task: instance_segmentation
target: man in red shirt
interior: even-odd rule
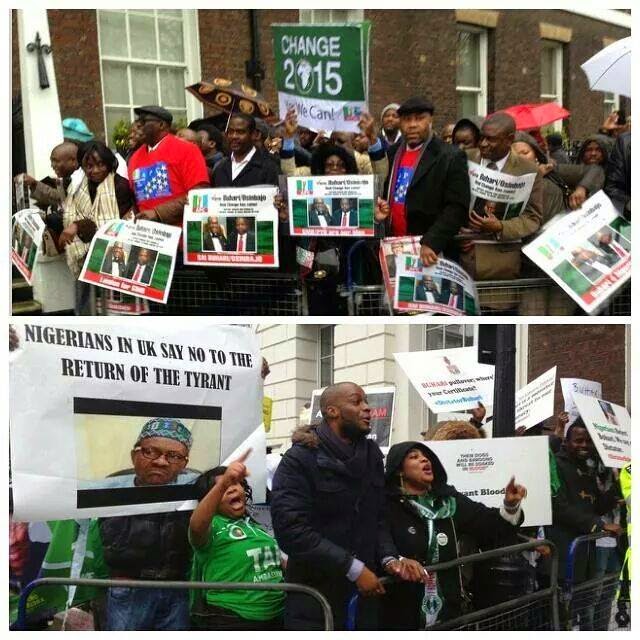
[[[418,96],[405,101],[398,110],[402,139],[388,150],[391,169],[385,188],[390,206],[391,214],[387,224],[387,236],[421,235],[421,260],[426,267],[437,263],[438,254],[442,253],[455,260],[457,256],[457,248],[453,239],[459,229],[467,223],[470,198],[470,192],[466,157],[464,153],[452,145],[446,144],[432,134],[433,103]]]
[[[160,106],[144,106],[133,110],[141,123],[145,143],[138,148],[128,161],[128,171],[132,188],[134,192],[138,212],[135,218],[156,221],[182,227],[183,212],[189,190],[209,186],[209,179],[205,161],[198,146],[180,139],[170,132],[172,117],[170,112]]]

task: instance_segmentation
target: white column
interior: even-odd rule
[[[43,55],[50,86],[46,89],[40,89],[37,52],[28,52],[26,48],[29,43],[34,42],[38,32],[43,44],[51,45],[51,41],[46,9],[31,8],[27,10],[17,10],[17,19],[19,42],[19,54],[22,104],[24,119],[24,127],[27,173],[39,179],[49,174],[51,170],[49,157],[52,148],[63,141],[61,118],[53,59],[55,52]],[[82,71],[77,69],[69,73]]]

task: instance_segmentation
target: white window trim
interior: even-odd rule
[[[557,94],[543,94],[540,92],[541,101],[551,98],[562,107],[563,103],[563,93],[564,89],[563,82],[563,66],[564,62],[563,53],[563,43],[551,40],[542,39],[542,47],[553,50],[554,56],[554,61],[555,83],[557,90]],[[562,120],[553,122],[553,130],[557,132],[562,132]]]
[[[469,87],[461,85],[456,85],[456,97],[458,92],[465,93],[476,93],[477,108],[479,116],[487,116],[488,72],[488,33],[487,29],[466,24],[457,23],[457,31],[465,31],[480,35],[479,41],[480,75],[480,87]]]
[[[332,353],[330,357],[332,362],[331,383],[333,383],[335,371],[335,325],[326,325],[322,324],[317,326],[317,340],[316,344],[317,354],[316,360],[317,366],[317,388],[323,388],[327,385],[323,385],[321,374],[322,369],[321,364],[323,359],[321,353],[321,341],[322,329],[328,327],[332,327],[333,331],[332,336]],[[328,355],[324,360],[330,359]]]
[[[152,66],[159,64],[163,67],[185,68],[185,78],[186,86],[197,83],[201,78],[200,44],[199,40],[198,13],[197,9],[183,9],[182,23],[183,27],[183,40],[185,48],[185,58],[184,63],[176,62],[164,62],[159,63],[145,59],[140,59],[129,57],[102,55],[100,42],[99,9],[96,9],[96,24],[98,31],[98,53],[100,64],[101,96],[105,137],[108,137],[107,118],[107,111],[104,80],[102,70],[102,61],[115,62],[120,62],[124,64],[138,64]],[[186,109],[186,116],[188,121],[203,117],[203,104],[188,92],[185,99]],[[109,107],[130,108],[130,118],[134,119],[133,109],[130,104],[109,103]],[[131,74],[128,68],[127,73],[128,90],[129,96],[132,96]],[[127,44],[129,49],[129,21],[125,20]],[[159,34],[156,29],[156,44],[159,52]],[[160,74],[155,74],[158,83]],[[111,144],[110,140],[106,140],[107,146]],[[160,95],[160,87],[158,86],[158,95]]]
[[[620,109],[620,94],[613,93],[609,92],[603,92],[603,107],[608,104],[610,104],[610,108],[607,111],[606,115],[609,115],[612,111],[616,111]],[[606,98],[607,94],[613,95],[613,100],[609,103]]]
[[[315,10],[311,9],[299,9],[299,24],[319,24],[328,22],[325,20],[319,21],[315,20]],[[364,9],[347,9],[349,13],[346,22],[350,23],[353,22],[360,22],[364,20]],[[334,18],[333,13],[334,9],[329,9],[330,13],[328,23],[344,24],[345,20]],[[336,11],[344,11],[340,9]]]

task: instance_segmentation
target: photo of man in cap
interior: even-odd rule
[[[189,190],[209,186],[209,178],[205,160],[198,146],[182,140],[171,133],[172,114],[162,107],[153,105],[135,108],[134,112],[141,123],[144,142],[133,154],[128,162],[128,172],[138,211],[136,218],[181,226],[184,208]]]
[[[153,580],[188,580],[191,562],[191,554],[187,534],[191,511],[174,511],[165,513],[143,514],[98,519],[105,561],[112,579],[148,579],[153,586]],[[196,479],[196,474],[186,470],[193,439],[191,433],[179,419],[165,417],[149,419],[144,425],[131,451],[132,469],[108,478],[111,487],[150,487],[174,484],[186,484]],[[189,628],[189,604],[188,591],[183,589],[156,589],[151,586],[147,588],[110,587],[107,594],[105,630],[185,630]]]
[[[398,109],[402,139],[389,148],[388,155],[392,167],[385,188],[391,212],[387,221],[389,236],[421,235],[421,260],[426,267],[437,263],[438,255],[442,253],[454,260],[457,256],[457,249],[453,239],[459,228],[467,223],[470,197],[466,155],[453,145],[448,145],[433,135],[432,122],[434,106],[430,100],[422,97],[412,97],[405,101]]]

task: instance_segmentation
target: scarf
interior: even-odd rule
[[[430,495],[422,496],[408,496],[415,511],[425,523],[427,528],[427,538],[428,560],[429,564],[437,564],[439,560],[439,547],[435,533],[434,521],[454,517],[456,510],[457,504],[454,496],[435,497]],[[425,585],[424,596],[421,606],[421,611],[424,618],[425,628],[431,627],[437,622],[438,616],[443,606],[443,602],[438,584],[437,573],[432,572],[429,576]]]
[[[346,443],[337,436],[324,420],[317,428],[316,432],[323,446],[339,461],[344,465],[345,469],[349,475],[358,478],[364,477],[368,464],[368,453],[369,449],[365,436],[362,437],[352,444]]]
[[[88,178],[85,176],[69,201],[69,205],[64,212],[63,223],[65,228],[78,220],[87,219],[93,221],[98,229],[108,221],[120,219],[120,214],[115,191],[115,174],[110,173],[104,181],[98,184],[93,202],[91,201]],[[84,261],[89,249],[89,245],[76,236],[71,244],[66,246],[66,261],[72,273],[77,278],[81,272]]]

